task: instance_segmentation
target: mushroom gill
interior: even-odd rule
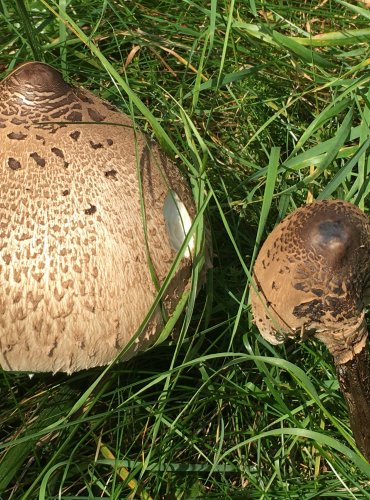
[[[326,344],[333,356],[340,385],[348,406],[351,425],[357,445],[366,458],[370,461],[370,387],[367,339],[368,332],[365,317],[365,304],[369,302],[370,256],[370,225],[368,217],[354,205],[340,200],[316,202],[298,209],[283,220],[270,234],[262,247],[255,263],[253,274],[256,290],[251,289],[251,300],[254,320],[262,336],[272,344],[278,344],[289,338],[302,338],[311,334]]]
[[[156,145],[135,129],[130,118],[90,92],[67,84],[59,72],[46,64],[30,62],[18,67],[0,83],[0,139],[1,143],[0,210],[1,251],[0,256],[0,365],[7,370],[69,372],[109,363],[133,337],[153,304],[159,288],[167,276],[187,231],[169,228],[166,213],[169,193],[173,193],[171,209],[178,212],[171,224],[181,224],[181,213],[186,213],[187,223],[195,216],[195,208],[190,189],[175,165],[164,156]],[[154,342],[163,325],[165,316],[171,315],[190,280],[192,264],[190,249],[183,258],[144,332],[126,354],[128,358]],[[180,242],[175,249],[170,238],[172,233],[180,234]]]

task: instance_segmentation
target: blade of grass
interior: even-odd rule
[[[43,54],[40,49],[40,45],[37,32],[31,19],[24,0],[15,0],[14,4],[18,15],[21,21],[25,31],[27,38],[29,44],[33,53],[34,59],[40,61],[44,61]]]

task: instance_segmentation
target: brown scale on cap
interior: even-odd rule
[[[134,130],[131,119],[88,91],[67,85],[58,71],[42,63],[30,62],[20,66],[0,83],[0,140],[1,144],[0,209],[0,365],[7,370],[67,372],[109,363],[134,335],[156,298],[156,288],[149,269],[141,209],[138,167],[141,177],[150,257],[159,283],[163,283],[176,256],[163,213],[165,201],[174,191],[192,218],[196,209],[189,188],[176,167],[161,154],[157,146],[148,142],[144,135]],[[170,315],[189,282],[192,263],[190,258],[184,257],[164,296],[164,307]],[[127,354],[126,359],[154,342],[164,322],[159,307],[144,333]]]
[[[318,201],[298,209],[283,220],[270,234],[261,249],[254,267],[253,276],[258,292],[251,288],[251,300],[254,320],[263,337],[273,344],[280,344],[287,338],[303,338],[306,334],[313,335],[325,343],[334,358],[341,388],[348,404],[351,423],[357,444],[362,453],[370,460],[370,383],[367,350],[367,327],[365,319],[365,304],[369,303],[370,291],[370,225],[368,217],[354,205],[340,200]]]

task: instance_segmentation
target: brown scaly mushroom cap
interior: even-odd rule
[[[58,71],[43,63],[29,62],[20,66],[0,83],[0,140],[1,144],[0,209],[1,252],[0,257],[0,365],[6,370],[69,372],[109,363],[132,338],[154,302],[157,291],[149,266],[151,260],[159,285],[164,282],[194,216],[195,206],[188,186],[178,171],[145,136],[134,129],[131,119],[88,91],[68,85]],[[192,265],[191,252],[188,248],[163,299],[164,309],[171,314],[189,281]],[[162,313],[158,307],[146,330],[127,354],[126,359],[154,342],[163,325]],[[145,224],[142,213],[139,178],[141,179]],[[146,246],[144,227],[146,223],[147,241]]]
[[[366,457],[370,460],[370,391],[367,352],[367,328],[365,318],[365,304],[369,303],[370,289],[370,225],[368,217],[354,205],[340,200],[318,201],[298,209],[283,220],[270,234],[261,249],[254,267],[253,276],[258,292],[251,288],[251,300],[254,320],[262,336],[272,344],[279,344],[287,338],[301,338],[307,334],[313,334],[325,344],[333,355],[341,388],[349,406],[351,423],[357,444]]]

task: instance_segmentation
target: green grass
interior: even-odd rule
[[[62,70],[67,81],[90,89],[135,117],[136,124],[153,136],[188,175],[201,212],[206,207],[213,240],[214,266],[206,287],[194,298],[182,322],[178,343],[168,337],[162,344],[128,362],[67,376],[39,374],[30,379],[26,374],[0,373],[0,489],[4,499],[140,498],[144,499],[233,498],[259,499],[370,498],[370,466],[356,450],[330,355],[317,341],[276,347],[266,344],[253,325],[248,300],[248,280],[257,249],[277,221],[309,199],[336,197],[352,201],[366,211],[369,191],[370,53],[370,13],[361,3],[330,0],[326,2],[261,2],[253,0],[201,1],[46,0],[21,2],[0,1],[0,44],[2,73],[24,61],[38,58]]]

